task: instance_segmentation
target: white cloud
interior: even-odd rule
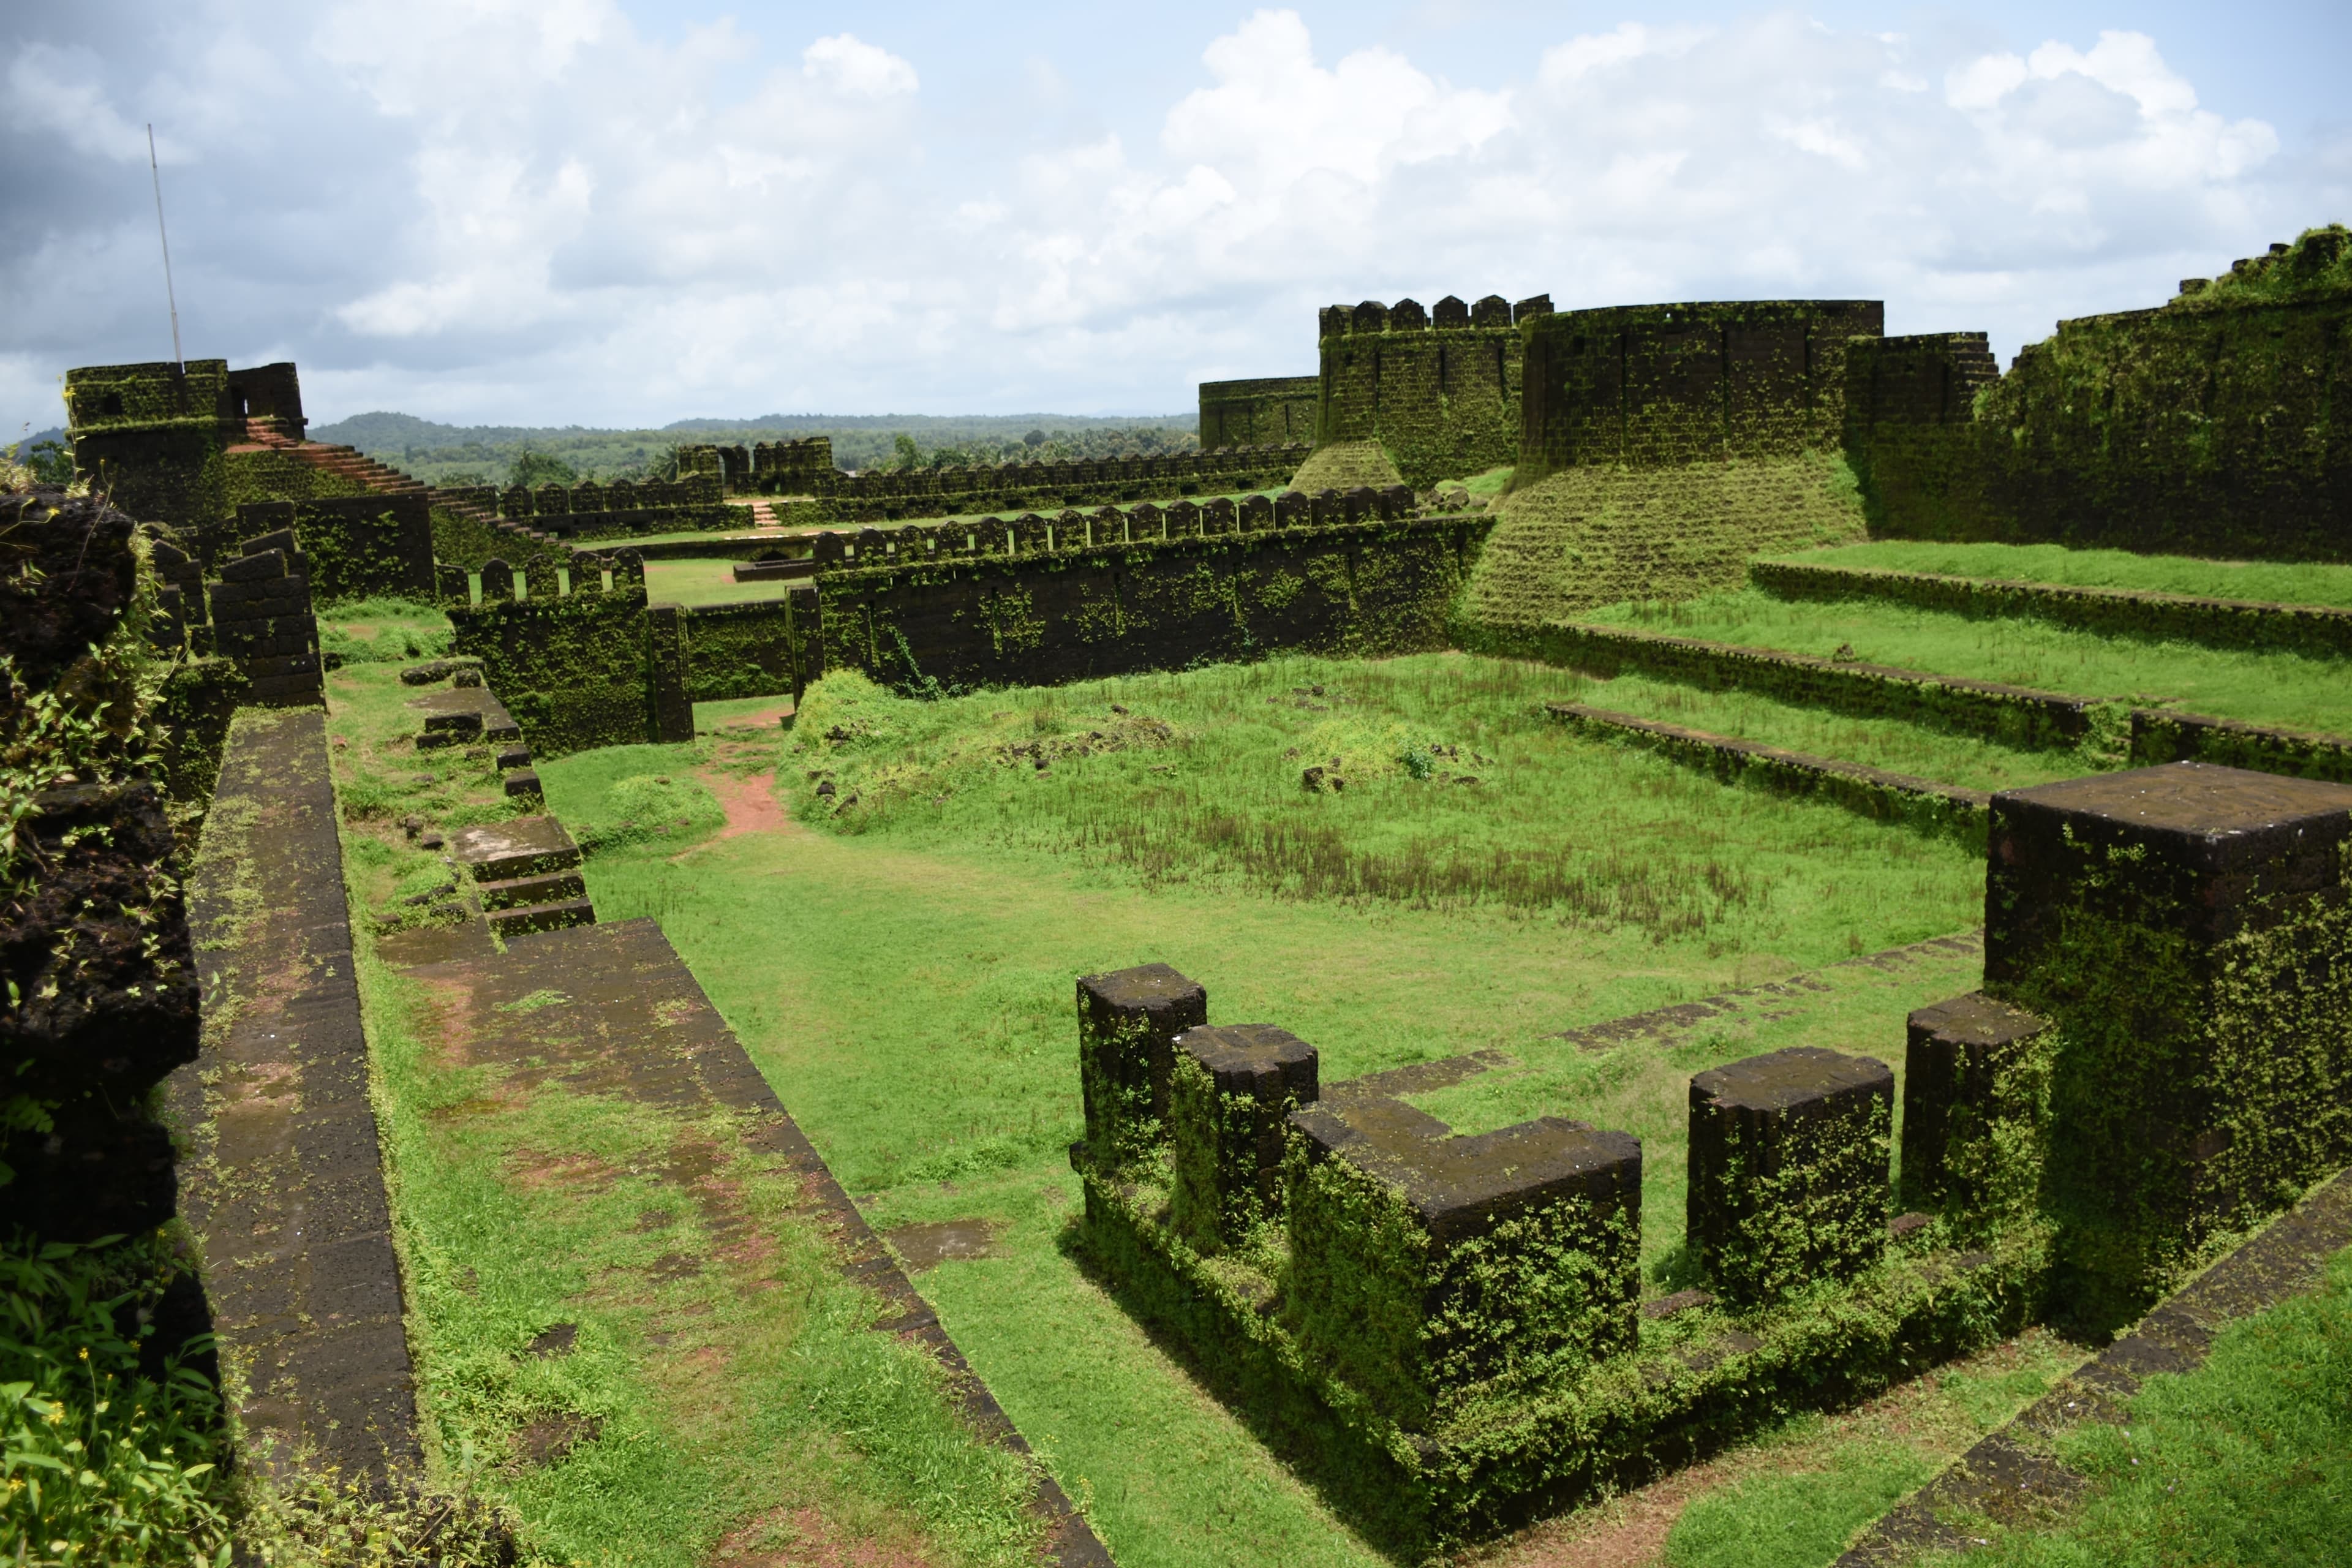
[[[126,119],[114,107],[99,78],[101,67],[96,55],[85,49],[63,50],[35,42],[21,48],[10,63],[6,77],[7,112],[12,128],[22,133],[54,133],[77,152],[114,162],[146,162],[150,153],[147,128]],[[155,144],[159,162],[183,162],[185,154],[166,136],[158,136]]]
[[[803,50],[803,74],[846,95],[875,99],[917,92],[919,84],[914,68],[907,61],[846,33],[819,39]]]
[[[0,235],[0,391],[48,405],[64,365],[154,355],[152,233],[131,104],[165,122],[190,172],[167,187],[192,352],[291,353],[322,417],[373,405],[497,421],[640,421],[783,408],[1182,408],[1197,378],[1311,370],[1313,307],[1334,300],[1549,292],[1562,307],[1658,299],[1818,293],[1886,298],[1894,330],[1988,327],[2009,347],[2063,315],[2151,302],[2169,282],[2326,216],[2352,180],[2352,139],[2295,162],[2267,123],[2215,115],[2149,37],[2128,32],[1963,55],[1905,36],[1843,33],[1787,15],[1707,28],[1643,23],[1530,42],[1533,61],[1461,85],[1395,46],[1323,55],[1296,11],[1256,10],[1201,44],[1196,76],[1142,113],[1100,116],[1043,56],[1007,56],[1012,93],[984,89],[948,43],[842,32],[774,37],[730,21],[648,37],[614,0],[407,0],[399,11],[343,0],[294,33],[263,0],[210,0],[212,11],[163,26],[137,66],[89,40],[43,31],[9,59],[5,116],[31,163],[79,160],[40,234]]]

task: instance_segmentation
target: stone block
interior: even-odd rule
[[[579,869],[571,869],[480,882],[477,889],[484,910],[494,910],[585,898],[584,881]]]
[[[2287,1206],[2319,1174],[2352,1155],[2352,787],[2189,762],[2063,782],[1995,795],[1990,816],[1985,991],[2053,1025],[2046,1208],[2059,1227],[2061,1308],[2095,1328],[2126,1321],[2194,1265],[2206,1243]]]
[[[547,816],[533,816],[466,828],[454,837],[451,847],[455,860],[480,883],[578,868],[581,863],[579,849],[558,818]]]
[[[240,584],[280,578],[286,576],[286,561],[283,553],[276,550],[263,550],[225,562],[219,570],[222,583]]]
[[[1901,1165],[1901,1203],[1908,1209],[1937,1213],[1972,1228],[2022,1215],[2038,1205],[2046,1152],[2052,1037],[2045,1019],[1977,992],[1912,1012],[1908,1016]]]
[[[502,770],[527,768],[531,765],[531,753],[527,746],[517,744],[503,748],[496,754],[495,764]]]
[[[1161,963],[1078,978],[1076,994],[1081,1083],[1089,1152],[1097,1163],[1113,1167],[1158,1147],[1165,1141],[1174,1040],[1185,1031],[1206,1024],[1205,988]]]
[[[1689,1164],[1686,1217],[1687,1243],[1722,1297],[1744,1306],[1770,1301],[1822,1279],[1851,1277],[1878,1260],[1885,1248],[1894,1074],[1885,1063],[1813,1047],[1794,1047],[1750,1058],[1696,1075],[1690,1081]]]
[[[583,897],[553,902],[516,907],[488,912],[486,919],[489,928],[502,939],[540,931],[561,930],[596,923],[592,900]]]
[[[1423,1428],[1448,1398],[1501,1376],[1559,1377],[1633,1345],[1638,1329],[1641,1148],[1634,1137],[1550,1116],[1476,1136],[1454,1136],[1445,1123],[1397,1100],[1367,1095],[1318,1103],[1290,1114],[1287,1209],[1292,1266],[1287,1312],[1302,1346],[1408,1430]]]
[[[505,772],[502,781],[503,793],[509,797],[538,797],[543,794],[541,779],[534,770],[528,768],[519,768]]]
[[[1318,1059],[1316,1048],[1279,1027],[1264,1024],[1190,1028],[1174,1040],[1168,1122],[1172,1152],[1171,1223],[1199,1250],[1213,1253],[1236,1243],[1262,1221],[1278,1215],[1285,1123],[1290,1111],[1318,1099]]]

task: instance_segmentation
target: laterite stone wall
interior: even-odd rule
[[[819,571],[824,668],[854,668],[905,692],[956,691],[987,686],[1047,684],[1298,649],[1360,658],[1449,647],[1448,613],[1484,539],[1484,521],[1454,516],[1204,534],[1021,553],[887,559],[881,565]]]
[[[1522,333],[1514,326],[1550,311],[1549,297],[1536,297],[1513,307],[1493,295],[1470,305],[1450,295],[1430,311],[1412,300],[1326,308],[1319,316],[1319,409],[1315,438],[1318,447],[1370,440],[1382,445],[1405,481],[1417,487],[1512,464],[1519,452]]]
[[[1314,440],[1319,397],[1319,377],[1304,376],[1202,383],[1199,386],[1198,440],[1203,449]]]
[[[2352,560],[2352,236],[2340,226],[2313,231],[2210,282],[2193,279],[2164,307],[2063,321],[2052,338],[2023,349],[2007,376],[1989,376],[1980,341],[1965,335],[1894,340],[1859,348],[1850,363],[1846,444],[1876,531],[1909,537],[2036,541],[2200,555]]]

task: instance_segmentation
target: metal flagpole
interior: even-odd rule
[[[154,193],[171,321],[175,363],[184,374],[184,363],[176,311],[176,302],[172,282],[168,247],[160,187],[160,177],[151,121],[147,126],[151,157],[151,174],[153,184]]]

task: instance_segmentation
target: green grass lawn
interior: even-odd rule
[[[1213,1020],[1278,1022],[1320,1047],[1326,1079],[1490,1047],[1524,1064],[1429,1100],[1469,1128],[1549,1110],[1639,1129],[1651,1148],[1644,1254],[1661,1266],[1681,1239],[1681,1131],[1672,1109],[1692,1070],[1801,1038],[1901,1060],[1905,1013],[1976,984],[1973,959],[1832,971],[1803,1007],[1738,1008],[1673,1050],[1640,1044],[1589,1057],[1545,1036],[1971,926],[1980,917],[1981,866],[1963,850],[1836,811],[1719,787],[1647,756],[1571,736],[1539,714],[1560,672],[1450,655],[1366,663],[1297,659],[916,704],[847,679],[814,688],[792,733],[745,729],[688,746],[586,753],[543,765],[551,807],[568,820],[605,821],[623,780],[694,772],[740,811],[779,766],[793,822],[730,836],[616,845],[588,864],[602,918],[655,915],[875,1225],[977,1219],[992,1229],[991,1257],[940,1265],[917,1279],[997,1395],[1127,1565],[1366,1562],[1369,1552],[1088,1279],[1067,1251],[1079,1192],[1064,1150],[1080,1133],[1072,987],[1077,974],[1161,959],[1207,985]],[[1300,774],[1338,756],[1344,791],[1310,795]]]
[[[788,593],[793,584],[781,580],[737,584],[732,577],[734,563],[723,560],[690,559],[645,563],[646,593],[649,602],[678,604],[689,607],[715,604],[775,599]]]
[[[2221,562],[2169,555],[2141,555],[2121,551],[2074,549],[2053,544],[1956,543],[1884,539],[1781,557],[1808,563],[2085,586],[2148,590],[2184,595],[2352,607],[2352,564]]]
[[[1857,601],[1786,601],[1749,589],[1675,605],[1618,605],[1580,616],[1588,622],[1826,657],[1849,649],[1848,657],[1869,662],[2105,699],[2120,699],[2266,724],[2341,733],[2352,731],[2352,688],[2341,661],[2308,658],[2290,653],[2212,648],[2108,637],[2025,619],[1985,620],[1907,606]]]
[[[836,1251],[818,1222],[799,1215],[800,1181],[776,1156],[751,1152],[731,1111],[692,1120],[608,1089],[544,1082],[471,1055],[467,994],[396,967],[376,947],[414,915],[404,898],[447,881],[451,869],[397,826],[410,812],[446,830],[516,815],[486,747],[414,750],[418,720],[390,663],[353,664],[329,677],[330,730],[362,994],[424,1432],[434,1479],[508,1501],[524,1521],[527,1562],[692,1567],[715,1559],[1013,1564],[1031,1558],[1027,1473],[956,1421],[928,1356],[871,1328],[872,1298],[839,1275]],[[573,758],[572,773],[636,820],[575,818],[583,834],[657,857],[710,834],[724,819],[689,748],[619,748]],[[567,1324],[562,1354],[536,1352],[541,1336]],[[772,755],[772,725],[748,731]]]
[[[1936,1563],[1992,1564],[1996,1568],[2153,1568],[2207,1563],[2276,1568],[2345,1562],[2352,1537],[2352,1249],[2331,1259],[2321,1289],[2231,1325],[2218,1335],[2207,1361],[2193,1373],[2152,1375],[2117,1425],[2088,1425],[2060,1436],[2057,1456],[2092,1482],[2089,1493],[2061,1519],[2029,1529],[2003,1529],[1985,1520],[1968,1522],[1988,1544],[1959,1557],[1937,1553]]]
[[[2024,787],[2091,772],[2091,765],[2075,752],[2016,747],[1988,739],[1942,732],[1902,720],[1847,714],[1738,689],[1714,690],[1629,674],[1609,680],[1561,669],[1551,674],[1559,699],[1692,729],[1748,740],[1811,755],[1837,759],[1988,792]]]

